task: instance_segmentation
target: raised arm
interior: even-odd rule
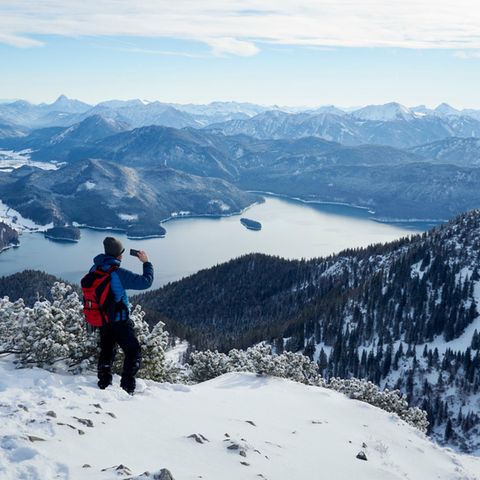
[[[141,251],[138,256],[140,261],[142,261],[143,265],[143,275],[137,274],[125,269],[119,268],[117,272],[124,288],[126,289],[141,290],[148,289],[152,285],[154,277],[153,264],[149,262],[145,252]]]

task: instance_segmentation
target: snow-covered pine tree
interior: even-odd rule
[[[82,368],[87,366],[96,353],[97,339],[86,331],[82,310],[82,304],[76,292],[72,292],[71,287],[57,281],[51,289],[53,301],[45,300],[36,302],[32,308],[26,307],[21,299],[13,303],[6,297],[0,300],[0,331],[2,331],[2,350],[8,352],[15,353],[17,361],[20,366],[34,365],[42,367],[49,366],[60,361],[65,361],[70,368]]]
[[[326,387],[342,393],[351,398],[363,401],[389,412],[397,414],[400,418],[425,433],[428,427],[427,413],[417,407],[409,407],[406,396],[401,394],[400,390],[387,390],[381,391],[378,386],[371,382],[355,378],[346,379],[336,378],[331,378]]]
[[[95,366],[98,347],[98,334],[88,330],[83,313],[83,305],[77,293],[73,291],[71,286],[57,281],[51,289],[52,300],[37,301],[32,308],[26,307],[21,299],[12,303],[7,297],[0,299],[0,352],[15,353],[18,366],[35,366],[52,368],[56,363],[63,361],[73,372]],[[131,320],[142,348],[142,366],[139,372],[139,377],[160,381],[176,381],[183,376],[183,370],[166,362],[165,353],[168,341],[168,334],[164,329],[164,324],[160,322],[151,331],[144,318],[145,313],[138,304],[131,313]],[[116,370],[121,371],[122,355],[117,355]]]
[[[290,352],[279,354],[274,354],[270,345],[261,343],[245,350],[232,349],[227,355],[216,351],[193,352],[190,358],[192,380],[198,382],[207,380],[231,371],[240,371],[271,375],[292,380],[311,385],[320,385],[323,381],[318,372],[318,366],[306,356]]]
[[[192,352],[190,356],[191,368],[190,374],[192,382],[200,382],[215,378],[228,372],[231,371],[230,366],[230,360],[228,356],[223,353],[208,350],[204,351]]]

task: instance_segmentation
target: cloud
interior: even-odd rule
[[[224,37],[220,38],[212,38],[206,42],[212,47],[212,50],[215,55],[222,56],[228,54],[236,55],[241,56],[252,56],[257,54],[260,50],[254,43],[245,41],[238,40],[234,38],[228,37]]]
[[[47,35],[69,36],[138,37],[159,37],[198,41],[210,46],[214,55],[235,55],[248,56],[258,54],[260,43],[325,47],[366,47],[437,48],[460,50],[480,49],[480,9],[476,0],[404,0],[400,1],[384,0],[252,0],[121,0],[83,0],[79,2],[64,0],[1,0],[0,8],[0,42],[23,47],[39,45],[38,36]]]
[[[12,34],[8,34],[0,33],[0,43],[4,43],[13,46],[23,48],[42,46],[43,42],[23,36],[20,36]]]

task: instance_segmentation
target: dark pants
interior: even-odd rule
[[[98,384],[100,388],[105,388],[112,383],[112,367],[116,353],[117,343],[123,351],[125,356],[123,367],[121,382],[121,387],[131,394],[135,389],[135,374],[139,371],[141,360],[141,348],[134,331],[132,320],[112,322],[100,327],[100,352],[98,364]]]

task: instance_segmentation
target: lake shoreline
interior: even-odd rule
[[[309,200],[298,197],[266,191],[248,190],[249,193],[254,193],[262,195],[286,199],[309,205],[322,205],[343,206],[368,212],[371,216],[365,217],[373,221],[384,224],[411,223],[434,223],[438,224],[448,222],[450,219],[435,219],[409,218],[387,217],[374,217],[375,212],[371,208],[354,204],[343,202],[336,202],[316,200]]]

